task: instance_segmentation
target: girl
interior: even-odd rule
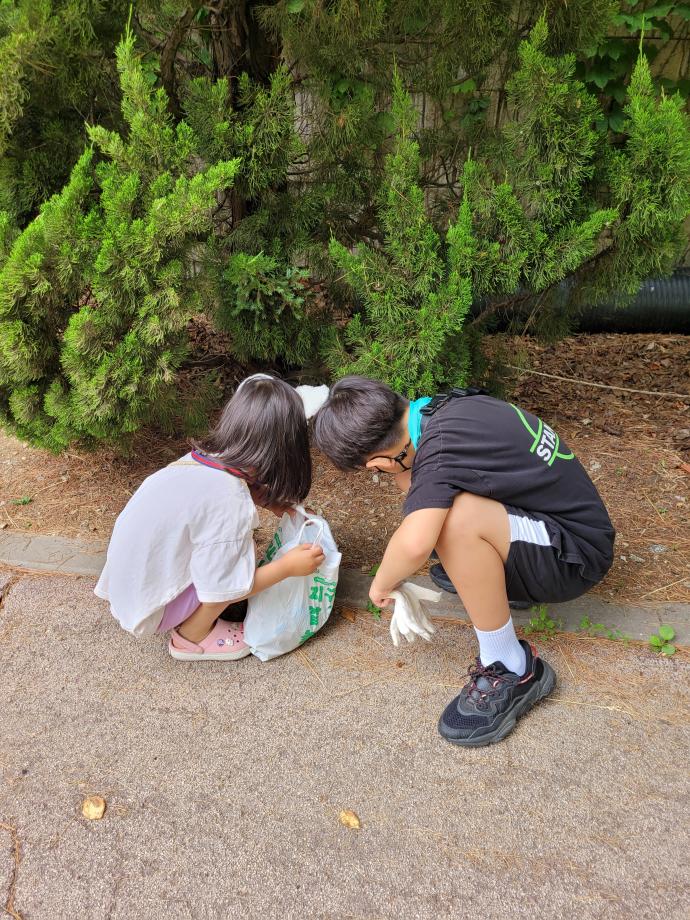
[[[245,379],[225,408],[215,429],[190,453],[144,480],[116,521],[105,566],[94,592],[110,603],[111,611],[122,627],[138,636],[171,630],[169,653],[178,660],[235,660],[251,653],[243,638],[243,624],[222,617],[224,610],[288,577],[312,574],[325,558],[320,547],[305,543],[273,562],[256,568],[253,531],[259,524],[255,503],[269,508],[278,515],[305,498],[312,483],[306,413],[299,395],[285,382],[262,374]]]

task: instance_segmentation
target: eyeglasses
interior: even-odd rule
[[[408,471],[412,467],[405,466],[403,462],[407,457],[413,441],[410,439],[401,452],[394,457],[388,457],[381,455],[380,459],[388,459],[399,464],[403,471]],[[377,472],[381,473],[385,472],[376,467]],[[372,460],[378,459],[380,457],[373,457]]]

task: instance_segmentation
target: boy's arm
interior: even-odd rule
[[[390,604],[390,593],[404,580],[416,572],[425,562],[436,545],[439,536],[450,508],[428,508],[415,511],[408,515],[389,541],[384,556],[370,589],[370,598],[375,605],[380,607]]]

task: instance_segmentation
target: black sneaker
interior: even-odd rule
[[[442,565],[439,563],[430,567],[430,577],[435,584],[444,591],[453,594],[458,594],[453,584]],[[533,602],[513,601],[509,601],[509,608],[517,610],[525,610],[529,609],[533,606]],[[436,557],[436,553],[432,553],[432,558]]]
[[[446,707],[439,721],[439,732],[447,740],[458,745],[471,747],[487,745],[502,740],[515,726],[517,719],[534,706],[537,702],[551,693],[556,684],[556,675],[550,665],[537,656],[527,641],[519,640],[526,653],[526,673],[521,677],[507,670],[500,661],[484,667],[478,657],[474,666],[468,668],[470,679],[459,695]]]
[[[429,572],[431,578],[436,586],[449,593],[454,594],[458,594],[452,582],[441,564],[438,563],[431,566]],[[432,558],[437,558],[436,554],[432,552]]]

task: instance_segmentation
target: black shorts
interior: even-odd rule
[[[581,596],[602,580],[612,562],[613,557],[598,562],[595,570],[583,557],[576,561],[564,561],[557,547],[561,542],[558,535],[564,531],[562,525],[553,519],[537,520],[527,512],[506,504],[511,528],[511,545],[505,565],[506,588],[509,601],[540,603],[555,603],[568,601]]]

